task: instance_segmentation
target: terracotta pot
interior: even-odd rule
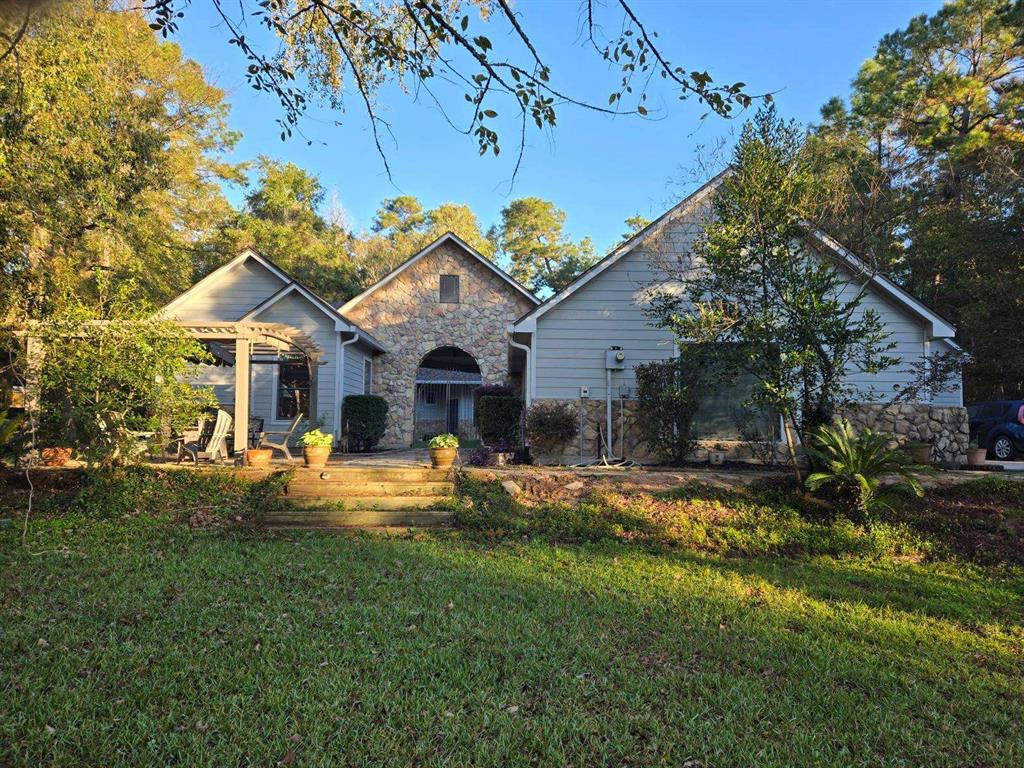
[[[308,467],[321,468],[325,466],[331,451],[331,446],[307,446],[303,448],[304,463]]]
[[[970,466],[980,466],[985,464],[987,453],[987,449],[981,448],[970,448],[966,451],[967,463]]]
[[[920,443],[909,443],[904,447],[910,457],[914,463],[926,465],[931,463],[931,445]]]
[[[458,454],[458,449],[454,448],[429,448],[433,468],[446,469],[451,468]]]
[[[247,449],[245,452],[245,465],[254,468],[268,468],[272,457],[272,449]]]
[[[71,458],[72,450],[70,447],[50,447],[48,448],[43,448],[41,452],[41,461],[44,466],[53,467],[60,467],[65,465]]]

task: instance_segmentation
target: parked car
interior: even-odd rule
[[[989,457],[1001,461],[1013,460],[1015,456],[1024,454],[1024,413],[1022,409],[1024,400],[1001,400],[975,403],[967,407],[971,439],[977,439],[978,447],[987,449]]]

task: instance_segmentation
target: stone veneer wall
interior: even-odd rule
[[[895,443],[902,445],[911,442],[934,443],[938,450],[944,454],[946,462],[961,464],[966,462],[966,452],[969,440],[969,426],[966,408],[958,407],[904,403],[887,405],[875,404],[859,404],[844,414],[857,430],[865,428],[893,435]]]
[[[458,347],[473,356],[480,368],[484,383],[503,383],[508,377],[508,325],[534,306],[528,299],[458,245],[450,241],[440,246],[369,296],[345,315],[375,335],[390,351],[375,359],[373,369],[373,393],[385,397],[389,404],[388,423],[382,445],[390,447],[408,446],[413,440],[415,375],[420,362],[430,351],[443,346]],[[460,304],[444,304],[439,301],[440,274],[457,274],[460,278]]]
[[[968,441],[968,420],[965,408],[916,404],[882,405],[861,403],[844,414],[858,430],[866,428],[893,435],[894,442],[899,445],[911,442],[931,442],[934,438],[937,448],[946,454],[946,461],[965,464]],[[620,433],[625,432],[624,457],[637,461],[656,463],[658,459],[646,444],[637,419],[637,402],[633,400],[613,401],[613,452],[617,457],[621,452]],[[600,455],[599,425],[603,433],[606,417],[606,405],[603,400],[562,400],[583,410],[583,460],[592,460]],[[749,443],[736,440],[707,440],[699,442],[693,456],[694,461],[705,461],[709,450],[720,444],[725,450],[730,460],[756,460]],[[579,439],[578,435],[560,454],[536,457],[540,462],[571,464],[580,461]],[[784,445],[779,443],[776,461],[788,461]]]

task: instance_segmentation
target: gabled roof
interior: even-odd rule
[[[338,311],[345,312],[350,311],[375,292],[387,284],[404,271],[424,258],[444,243],[453,242],[471,255],[535,305],[541,303],[531,292],[493,262],[452,232],[449,231],[432,242],[409,258],[359,295],[341,305]]]
[[[346,318],[326,300],[296,280],[292,280],[278,291],[250,310],[242,317],[243,321],[253,320],[259,315],[292,293],[297,293],[305,298],[327,316],[336,322],[340,320],[350,326],[352,331],[356,333],[370,346],[382,352],[386,351],[385,347],[369,333],[350,320]]]
[[[242,317],[240,321],[250,321],[263,311],[267,309],[292,292],[297,292],[308,300],[335,323],[336,330],[356,333],[370,346],[378,351],[385,352],[386,348],[370,334],[351,321],[326,300],[252,248],[246,248],[235,257],[220,267],[211,272],[166,305],[161,311],[166,316],[187,299],[219,281],[232,269],[250,259],[261,265],[282,282],[282,287],[269,297],[252,308]]]
[[[283,282],[290,282],[292,278],[266,258],[251,248],[246,248],[233,258],[202,278],[185,291],[173,299],[162,309],[162,313],[168,313],[189,298],[198,293],[203,289],[214,284],[232,269],[250,259],[254,260]]]
[[[663,231],[666,226],[708,199],[731,171],[728,167],[612,251],[604,258],[582,273],[561,291],[518,319],[512,326],[512,330],[518,332],[533,332],[536,328],[536,320],[559,303],[580,289],[596,276],[613,265],[650,238]],[[889,299],[929,323],[932,337],[950,339],[955,336],[956,328],[950,323],[883,274],[876,272],[866,263],[825,233],[813,228],[810,235],[846,266],[865,278],[870,277],[870,284]]]
[[[552,295],[538,306],[521,317],[513,324],[513,331],[532,332],[535,328],[536,320],[559,303],[573,294],[595,277],[619,261],[636,247],[652,236],[662,231],[665,226],[691,210],[702,202],[719,185],[725,174],[723,172],[706,183],[693,193],[650,223],[582,273],[560,291]]]

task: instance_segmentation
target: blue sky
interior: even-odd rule
[[[652,90],[649,104],[658,111],[658,120],[604,116],[562,105],[555,131],[529,131],[527,153],[513,187],[509,189],[515,157],[515,126],[510,120],[502,134],[503,152],[498,158],[478,156],[475,139],[453,132],[428,98],[417,101],[391,87],[380,94],[382,113],[391,123],[394,137],[384,143],[394,180],[389,181],[374,147],[368,121],[354,98],[345,114],[318,107],[311,109],[301,126],[312,145],[297,137],[281,142],[276,98],[250,90],[244,79],[244,61],[217,26],[206,3],[190,5],[178,39],[187,55],[201,62],[209,78],[229,93],[231,126],[244,134],[233,159],[244,160],[263,154],[296,163],[318,175],[332,198],[343,206],[353,229],[367,228],[381,199],[401,194],[415,194],[428,207],[447,201],[470,204],[485,227],[498,220],[501,208],[516,197],[534,195],[549,199],[567,212],[567,230],[575,237],[591,236],[602,254],[624,231],[623,219],[636,213],[654,218],[692,188],[692,170],[698,148],[736,135],[742,122],[712,116],[699,120],[707,110],[694,102],[679,102],[666,90]],[[658,30],[661,49],[677,66],[706,69],[717,82],[746,81],[750,92],[774,91],[781,114],[805,122],[816,120],[820,106],[832,95],[847,96],[851,79],[883,35],[905,26],[913,16],[939,8],[937,0],[862,0],[858,2],[668,2],[633,0],[632,6],[648,29]],[[604,103],[617,82],[616,73],[580,42],[580,3],[576,0],[521,0],[522,23],[553,71],[553,82],[562,89]],[[461,89],[447,91],[456,113],[464,107]],[[494,30],[487,30],[498,52],[511,44]],[[494,107],[511,115],[513,105],[497,103]]]

